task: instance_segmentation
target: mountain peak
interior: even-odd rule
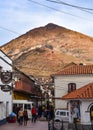
[[[50,29],[54,29],[60,26],[57,25],[52,23],[48,23],[45,27],[45,28]]]

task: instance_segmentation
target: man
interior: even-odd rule
[[[36,117],[37,111],[35,106],[33,104],[32,110],[31,108],[32,118],[32,122],[36,122]]]

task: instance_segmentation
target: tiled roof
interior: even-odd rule
[[[76,65],[78,65],[76,63],[72,62],[67,64],[63,67],[63,69],[69,67]]]
[[[53,75],[71,75],[84,74],[93,74],[93,65],[74,65],[70,67],[68,67],[59,72]]]
[[[87,85],[76,90],[72,92],[67,94],[68,95],[63,96],[62,98],[63,100],[67,99],[65,100],[70,99],[93,99],[93,83],[91,83]]]

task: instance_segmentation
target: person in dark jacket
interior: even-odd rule
[[[50,112],[50,119],[51,121],[54,117],[54,109],[51,105]]]
[[[24,125],[25,126],[27,126],[28,116],[27,109],[24,109],[23,113]]]

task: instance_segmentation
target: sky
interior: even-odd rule
[[[66,28],[69,29],[82,33],[86,35],[91,36],[93,37],[93,1],[91,0],[1,0],[0,3],[0,46],[1,46],[18,37],[32,29],[47,25],[49,23],[53,23]],[[63,2],[67,3],[65,4],[61,3]],[[77,8],[75,7],[77,6],[80,8]],[[84,7],[82,8],[79,7]],[[74,4],[74,8],[73,6]]]

